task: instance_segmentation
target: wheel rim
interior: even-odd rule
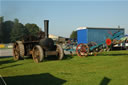
[[[14,60],[17,60],[24,59],[24,52],[25,54],[24,50],[24,46],[22,42],[21,41],[17,41],[17,42],[13,44],[13,52]]]
[[[87,44],[84,44],[83,43],[79,44],[76,48],[76,51],[77,55],[81,57],[86,56],[88,56],[89,50],[89,48]]]
[[[39,62],[40,54],[39,49],[36,47],[35,46],[33,53],[33,59],[37,64]]]
[[[33,57],[34,62],[38,63],[43,61],[44,55],[43,49],[42,49],[40,45],[36,45],[33,49],[32,57]]]
[[[57,49],[58,55],[56,55],[60,57],[57,59],[61,60],[63,58],[64,54],[62,47],[59,45],[57,45]]]
[[[19,60],[20,55],[18,54],[20,54],[19,47],[17,44],[14,44],[13,51],[13,55],[15,60]]]
[[[109,47],[112,43],[112,42],[110,38],[108,38],[106,39],[106,43]]]

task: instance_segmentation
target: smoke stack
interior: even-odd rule
[[[49,20],[44,20],[44,26],[45,38],[48,38],[49,34],[48,35],[49,27]]]

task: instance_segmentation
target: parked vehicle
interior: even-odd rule
[[[39,62],[43,61],[44,57],[51,56],[52,58],[52,55],[57,56],[58,56],[58,59],[61,60],[64,56],[64,52],[62,48],[59,44],[54,44],[54,41],[50,38],[48,36],[48,30],[49,20],[44,20],[44,32],[40,31],[36,37],[30,36],[25,36],[25,38],[21,41],[16,41],[13,46],[13,51],[14,59],[17,60],[24,59],[26,55],[27,56],[32,56],[33,60],[38,63]]]

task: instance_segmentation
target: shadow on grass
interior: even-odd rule
[[[0,61],[0,65],[5,64],[7,64],[17,62],[12,59],[10,60],[8,60]],[[1,58],[0,57],[0,59],[1,59]]]
[[[61,85],[65,83],[66,81],[67,83],[67,81],[56,77],[48,73],[45,73],[41,74],[35,74],[31,75],[19,76],[8,77],[4,77],[4,79],[7,84],[8,85]]]
[[[120,53],[122,54],[116,53],[112,54],[104,53],[105,54],[101,53],[103,54],[98,54],[98,56],[128,56],[128,53]]]
[[[18,66],[23,64],[16,64],[14,65],[13,65],[2,67],[0,69],[3,69],[13,67]]]
[[[44,61],[47,61],[58,60],[58,56],[47,56],[49,57],[45,57]],[[71,55],[64,55],[63,59],[61,60],[69,60],[73,58],[73,56]]]
[[[73,58],[74,58],[75,54],[74,56],[70,55],[65,55],[63,59],[64,60],[69,60]]]
[[[108,83],[112,80],[106,77],[104,77],[100,83],[99,85],[108,85]]]
[[[0,59],[5,58],[14,57],[12,56],[0,56]]]

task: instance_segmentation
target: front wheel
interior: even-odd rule
[[[59,56],[58,59],[61,60],[62,60],[64,56],[64,52],[62,48],[59,44],[55,45],[57,46],[57,50],[56,50],[58,53],[57,57],[58,56]]]
[[[81,57],[86,56],[88,56],[89,50],[89,48],[87,44],[85,44],[81,43],[77,45],[76,50],[77,55]]]
[[[34,62],[38,63],[42,61],[43,61],[44,57],[44,52],[42,48],[40,47],[42,46],[36,45],[33,49],[32,57],[33,57]]]

